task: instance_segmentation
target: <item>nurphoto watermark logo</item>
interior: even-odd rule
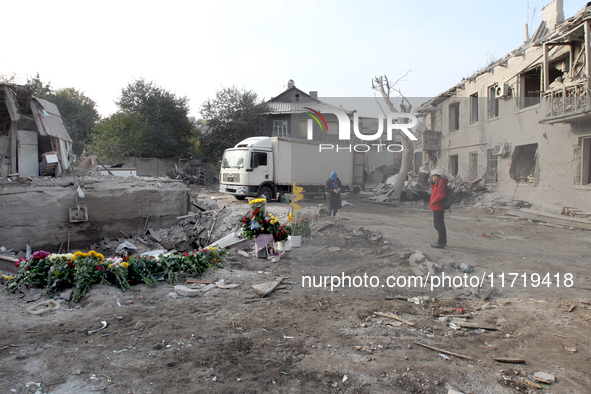
[[[384,111],[379,109],[375,115],[364,117],[360,120],[358,112],[340,109],[332,105],[310,103],[310,105],[301,107],[306,110],[303,114],[308,116],[305,129],[307,140],[315,140],[314,135],[315,122],[318,126],[317,129],[324,133],[336,135],[341,144],[319,143],[319,152],[330,150],[354,152],[367,152],[374,149],[380,152],[386,151],[391,152],[402,152],[403,146],[395,141],[396,134],[401,133],[410,141],[417,141],[417,137],[410,130],[418,124],[416,116],[411,113]],[[353,136],[367,143],[363,143],[346,146],[342,146],[342,141],[350,141]],[[386,143],[382,143],[384,135],[385,130]],[[377,143],[368,143],[375,140]],[[351,124],[353,129],[351,133]]]

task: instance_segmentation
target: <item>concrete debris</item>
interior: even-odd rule
[[[341,248],[337,247],[329,247],[328,250],[330,252],[337,252],[341,250]]]
[[[194,289],[192,289],[186,286],[182,285],[176,285],[174,288],[174,292],[179,295],[186,297],[194,297],[199,296],[202,294],[202,290]],[[215,285],[212,286],[215,287]]]
[[[456,263],[454,260],[450,259],[439,259],[438,262],[439,264],[444,266],[447,269],[456,269]]]
[[[555,378],[553,374],[548,373],[544,372],[536,372],[534,375],[534,380],[544,383],[549,384],[551,384],[555,382]]]
[[[250,257],[250,255],[246,252],[242,250],[238,250],[237,253],[238,254],[244,257]]]
[[[241,226],[241,221],[243,214],[235,212],[228,208],[225,208],[220,211],[211,213],[205,212],[198,212],[191,216],[182,220],[176,225],[166,229],[162,229],[156,232],[161,239],[160,244],[165,248],[170,250],[174,249],[181,252],[205,247],[213,240],[220,240],[232,233],[237,233]]]
[[[135,254],[138,248],[134,245],[127,241],[125,241],[122,243],[116,248],[115,253],[119,255],[127,256],[128,255]]]
[[[239,284],[226,284],[224,279],[219,280],[221,281],[215,282],[215,286],[219,288],[226,289],[231,289],[239,286]]]
[[[201,293],[204,293],[216,287],[216,284],[209,284],[200,289]]]
[[[417,251],[409,257],[409,262],[411,265],[415,264],[419,264],[424,262],[425,261],[425,257],[424,254],[419,251]]]
[[[467,273],[471,273],[474,271],[474,267],[466,263],[462,263],[458,265],[457,268],[460,272]]]
[[[173,299],[177,299],[178,298],[178,294],[175,292],[170,292],[169,294],[168,292],[168,297]]]
[[[72,297],[73,293],[73,292],[71,289],[61,293],[59,296],[62,299],[67,300],[65,301],[70,301]]]

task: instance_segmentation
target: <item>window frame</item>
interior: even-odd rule
[[[470,125],[473,125],[478,124],[479,120],[479,103],[478,92],[475,93],[469,96],[470,100],[469,99],[470,115]]]

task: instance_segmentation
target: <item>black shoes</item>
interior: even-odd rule
[[[444,249],[446,245],[442,245],[438,243],[433,243],[435,244],[431,244],[432,249],[433,248]]]

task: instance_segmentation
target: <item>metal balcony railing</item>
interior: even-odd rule
[[[587,87],[587,81],[582,81],[577,83],[565,85],[561,88],[556,88],[544,92],[545,110],[545,114],[546,118],[557,118],[575,115],[584,113],[590,110],[589,101],[589,95]]]

